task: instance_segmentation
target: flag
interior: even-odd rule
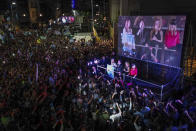
[[[101,40],[100,37],[99,37],[97,32],[95,28],[93,26],[93,34],[95,37],[97,42],[98,41],[99,42]]]
[[[36,64],[36,83],[38,80],[38,64]]]

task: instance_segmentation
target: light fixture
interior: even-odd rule
[[[26,17],[26,14],[23,14],[24,17]]]
[[[40,12],[40,17],[42,17],[43,16]]]
[[[100,5],[96,4],[96,8],[97,7]]]
[[[15,3],[13,0],[12,5],[16,5],[16,1]]]

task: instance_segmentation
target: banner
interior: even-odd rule
[[[85,33],[75,33],[73,39],[77,40],[75,41],[80,41],[81,39],[85,39],[85,42],[89,42],[87,41],[92,40],[91,33],[87,33],[89,32]]]
[[[95,37],[97,42],[98,41],[99,42],[101,40],[100,37],[99,37],[97,32],[95,28],[93,26],[93,34]]]

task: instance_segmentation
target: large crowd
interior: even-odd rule
[[[112,59],[113,63],[117,59],[110,40],[104,40],[101,44],[90,41],[91,45],[81,41],[71,42],[66,36],[60,35],[55,35],[56,28],[44,28],[35,30],[21,31],[13,31],[8,24],[1,24],[0,57],[0,127],[1,131],[34,131],[38,130],[49,131],[75,131],[79,130],[83,131],[98,130],[122,130],[139,131],[148,130],[156,131],[163,130],[167,131],[190,130],[196,130],[196,101],[195,97],[196,91],[193,85],[187,90],[182,90],[176,93],[177,95],[163,101],[159,100],[150,89],[133,84],[128,85],[120,77],[113,79],[109,79],[95,67],[88,66],[88,61],[94,58],[103,58],[99,63],[104,65]]]

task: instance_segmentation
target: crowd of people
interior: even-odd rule
[[[113,79],[109,79],[94,66],[88,66],[87,64],[90,59],[103,57],[99,64],[110,63],[111,58],[114,66],[117,59],[115,54],[112,50],[111,41],[104,41],[101,45],[97,44],[84,45],[79,42],[74,42],[70,43],[69,39],[61,35],[54,35],[55,30],[46,28],[28,31],[20,31],[17,33],[9,29],[9,25],[2,25],[1,29],[3,33],[1,34],[2,38],[0,46],[0,77],[0,129],[3,131],[34,131],[38,130],[57,131],[68,131],[113,130],[134,130],[138,131],[147,130],[196,130],[196,103],[195,98],[196,90],[194,89],[182,93],[163,101],[154,96],[154,92],[147,88],[136,85],[128,84],[120,77]],[[120,61],[117,62],[118,71],[127,72],[135,77],[135,73],[127,71],[130,63],[126,62],[125,67],[119,65]]]

